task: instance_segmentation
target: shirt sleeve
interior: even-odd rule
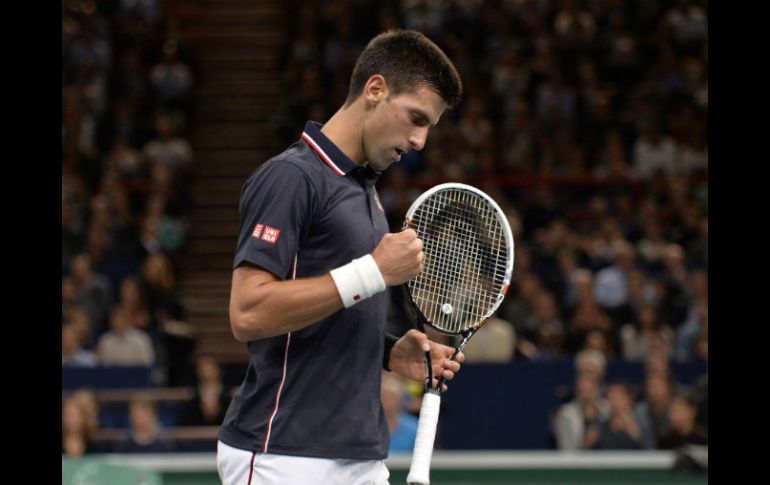
[[[248,263],[269,271],[282,279],[291,278],[291,269],[301,242],[309,227],[316,202],[315,191],[308,178],[300,169],[290,162],[276,158],[266,163],[247,180],[243,187],[239,206],[240,220],[239,236],[234,261],[234,269],[244,263]]]

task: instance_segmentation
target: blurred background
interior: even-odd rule
[[[485,190],[504,208],[514,231],[516,250],[513,283],[500,310],[466,347],[467,362],[443,398],[434,475],[454,462],[471,469],[492,455],[508,470],[487,483],[510,483],[513,477],[562,483],[549,474],[571,469],[570,483],[610,483],[597,476],[621,468],[636,481],[705,483],[708,436],[708,25],[707,1],[671,0],[328,0],[62,0],[62,462],[64,478],[77,475],[77,464],[93,459],[105,467],[138,466],[156,483],[217,483],[213,460],[217,428],[246,368],[248,351],[231,336],[227,312],[232,260],[238,229],[238,199],[244,179],[259,165],[297,140],[307,119],[325,122],[344,101],[353,64],[368,41],[383,29],[418,29],[438,44],[454,62],[464,82],[464,99],[434,127],[423,152],[406,155],[380,178],[378,189],[393,231],[398,231],[407,208],[420,192],[441,182],[464,182]],[[384,376],[383,399],[392,433],[391,482],[396,483],[408,461],[421,395],[421,384]],[[399,336],[411,327],[395,291],[387,328]],[[482,478],[462,478],[461,470],[439,483],[482,483]],[[589,451],[598,461],[569,461],[568,457]],[[534,470],[521,455],[545,460]]]

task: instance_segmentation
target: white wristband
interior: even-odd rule
[[[372,255],[368,254],[345,265],[335,269],[330,272],[340,295],[345,308],[349,307],[386,289],[386,285],[379,269]]]

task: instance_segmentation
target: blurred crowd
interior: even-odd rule
[[[578,353],[575,360],[575,384],[571,394],[552,412],[551,428],[554,448],[570,451],[590,449],[609,450],[648,450],[653,449],[676,450],[680,455],[679,469],[702,470],[708,467],[689,451],[694,447],[708,447],[708,379],[706,373],[688,386],[679,385],[664,355],[653,354],[644,361],[644,377],[641,385],[623,380],[606,380],[606,360],[603,353],[594,349],[586,349]]]
[[[708,362],[708,95],[707,2],[686,0],[330,0],[325,2],[286,0],[285,41],[276,66],[285,93],[271,123],[283,147],[296,141],[306,120],[326,121],[344,100],[354,61],[371,37],[390,27],[419,29],[441,46],[457,66],[465,86],[461,104],[444,114],[421,153],[408,153],[382,176],[378,189],[393,231],[399,230],[405,210],[423,189],[450,180],[475,185],[490,194],[505,210],[515,234],[515,265],[512,285],[502,306],[466,347],[467,362],[574,361],[628,361],[646,365],[644,386],[605,381],[603,371],[588,379],[579,371],[571,395],[554,415],[554,448],[669,448],[683,441],[702,443],[706,435],[707,376],[690,387],[681,387],[669,369],[673,363]],[[159,385],[186,385],[193,381],[177,274],[188,231],[193,154],[187,132],[194,115],[195,51],[185,43],[162,0],[64,0],[62,12],[62,366],[165,364]],[[412,326],[400,308],[400,295],[395,292],[388,330],[399,335]],[[400,383],[386,382],[382,396],[398,403],[391,393]],[[400,412],[395,404],[388,419],[395,430]],[[76,414],[67,403],[62,417]],[[81,428],[94,420],[81,415]],[[414,409],[407,394],[402,405]]]
[[[177,384],[185,371],[180,365],[185,359],[186,337],[179,338],[184,316],[178,284],[179,262],[185,246],[189,220],[193,154],[187,131],[194,113],[192,91],[195,84],[194,51],[186,46],[175,23],[162,1],[97,0],[63,0],[62,11],[62,366],[114,366],[159,365],[158,383]]]

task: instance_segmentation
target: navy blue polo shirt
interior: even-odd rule
[[[251,451],[311,457],[360,459],[384,459],[388,454],[388,429],[380,401],[380,382],[383,359],[383,339],[388,301],[387,292],[382,292],[302,329],[285,335],[248,342],[250,360],[244,381],[231,402],[219,434],[219,439],[230,446]],[[374,185],[378,174],[368,167],[361,167],[346,156],[320,131],[321,124],[308,122],[300,140],[253,172],[243,186],[240,202],[240,232],[233,267],[249,264],[269,271],[282,279],[319,276],[373,251],[389,227]]]

